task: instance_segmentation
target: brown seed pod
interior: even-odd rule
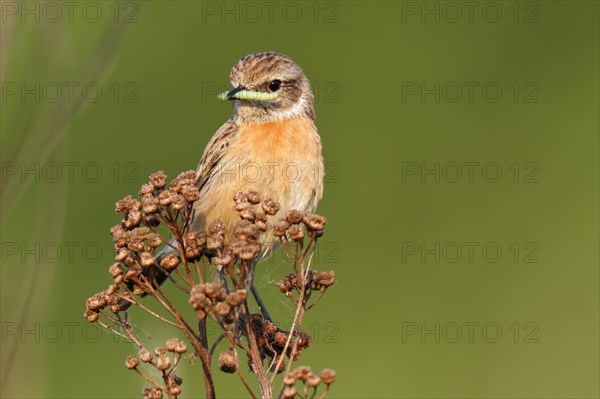
[[[234,373],[237,369],[237,360],[235,354],[232,350],[228,350],[230,351],[222,352],[219,356],[219,369],[226,373]]]

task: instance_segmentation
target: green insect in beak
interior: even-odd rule
[[[241,87],[238,87],[226,92],[219,94],[218,98],[223,101],[232,100],[241,100],[264,101],[273,101],[279,97],[280,93],[279,91],[270,93],[247,90]]]

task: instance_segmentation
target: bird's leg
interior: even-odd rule
[[[253,280],[254,282],[254,274],[257,263],[257,261],[253,261],[249,264],[248,273],[246,279],[247,285],[250,289],[259,307],[260,307],[261,313],[266,320],[271,321],[272,320],[264,304],[259,295],[257,290],[254,285]]]
[[[227,278],[224,270],[222,268],[219,272],[220,277],[224,287],[227,294],[230,294],[230,290],[229,290],[226,278]]]
[[[273,321],[272,320],[267,310],[258,293],[253,283],[250,287],[252,293],[259,307],[264,318],[269,321]]]

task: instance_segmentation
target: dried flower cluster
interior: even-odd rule
[[[318,387],[325,384],[325,393],[329,391],[329,386],[335,381],[336,373],[330,369],[325,369],[321,371],[320,376],[315,375],[312,371],[310,367],[302,366],[297,368],[292,372],[285,375],[283,383],[285,387],[282,398],[293,398],[297,397],[306,399],[315,397]],[[298,389],[297,385],[302,387]]]
[[[226,373],[236,373],[252,397],[258,397],[245,376],[245,368],[240,367],[240,354],[245,353],[250,371],[256,376],[262,398],[283,397],[314,397],[319,386],[324,386],[321,397],[325,396],[336,376],[332,370],[324,370],[319,377],[313,374],[308,367],[299,367],[291,373],[291,366],[312,343],[312,338],[301,330],[304,313],[315,305],[336,279],[333,271],[320,272],[311,269],[318,238],[323,234],[326,218],[293,210],[278,218],[279,205],[270,198],[262,199],[258,192],[237,193],[233,198],[240,220],[229,232],[221,221],[215,221],[204,231],[191,231],[192,204],[201,200],[195,181],[195,172],[188,170],[167,184],[165,173],[156,172],[138,193],[140,200],[128,196],[116,203],[116,211],[123,214],[121,222],[110,230],[114,242],[115,262],[108,269],[113,281],[107,289],[87,299],[84,317],[133,343],[138,349],[137,356],[128,356],[125,367],[136,372],[150,384],[141,393],[147,399],[176,398],[181,394],[182,379],[175,374],[183,355],[192,347],[192,352],[186,357],[191,361],[199,358],[207,398],[215,398],[215,388],[212,376],[214,351],[223,343],[229,348],[218,354],[217,368]],[[285,258],[293,268],[293,273],[287,275],[277,284],[282,293],[292,300],[296,311],[289,331],[282,330],[272,321],[252,284],[255,265],[275,248],[268,239],[274,239],[283,249]],[[128,315],[134,308],[146,312],[161,322],[174,328],[180,337],[167,341],[164,347],[149,349],[131,326]],[[196,321],[187,320],[184,316],[190,314],[189,310],[177,308],[173,297],[178,294],[183,294],[196,315]],[[208,343],[207,320],[218,325],[222,332],[214,342]],[[250,313],[250,292],[260,308],[260,313]],[[276,376],[282,372],[284,376],[278,394],[274,387]],[[177,288],[168,295],[162,285],[166,280]],[[161,311],[155,311],[147,302],[153,299]],[[156,375],[162,376],[160,381],[153,381],[148,375]],[[152,374],[145,372],[141,368],[155,368]],[[320,294],[311,301],[314,291]]]

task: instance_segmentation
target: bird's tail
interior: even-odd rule
[[[168,255],[172,253],[177,253],[177,250],[173,247],[177,248],[178,244],[176,240],[172,240],[169,245],[163,247],[159,253],[155,257],[156,261],[154,265],[147,269],[144,272],[147,270],[146,277],[148,277],[149,281],[155,281],[160,286],[168,279],[170,275],[170,271],[165,270],[160,264],[163,259]],[[145,292],[142,296],[146,296]]]

